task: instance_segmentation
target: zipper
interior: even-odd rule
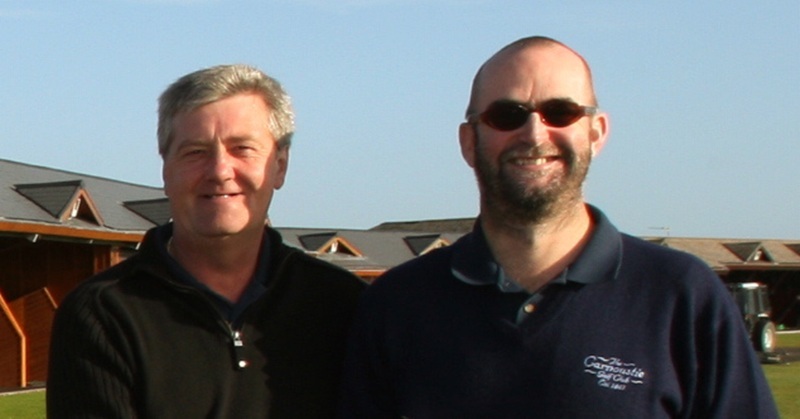
[[[249,361],[244,356],[244,341],[241,329],[237,330],[232,324],[225,320],[224,322],[231,337],[234,368],[237,370],[244,370],[249,365]],[[274,270],[275,276],[274,280],[280,277],[280,273],[282,272],[288,261],[292,259],[295,253],[290,253],[285,257],[283,258],[275,271]],[[252,310],[252,305],[242,313],[241,318],[243,319],[248,311]],[[269,298],[266,294],[263,298]]]
[[[232,347],[233,367],[237,370],[244,370],[250,363],[244,358],[244,342],[241,330],[236,330],[233,325],[223,318],[215,307],[213,302],[202,292],[196,288],[176,283],[170,280],[166,280],[166,285],[174,289],[179,292],[194,296],[203,302],[203,306],[208,309],[211,315],[216,318],[218,324],[222,325],[230,338]]]
[[[229,326],[231,333],[232,341],[233,345],[234,365],[237,370],[242,370],[247,367],[249,363],[244,357],[244,342],[242,338],[242,334],[240,330],[234,330]]]
[[[237,330],[232,324],[227,321],[224,322],[230,334],[232,343],[234,368],[237,370],[244,370],[249,364],[248,360],[244,358],[244,342],[241,329]],[[274,281],[278,278],[289,260],[291,260],[294,254],[290,253],[285,257],[283,258],[275,271],[274,270],[275,276]],[[252,305],[241,314],[242,321],[248,311],[252,310]],[[261,298],[269,298],[266,294]]]
[[[169,278],[150,272],[155,276],[162,280],[165,286],[175,289],[176,291],[193,295],[203,301],[205,306],[211,310],[213,315],[219,322],[223,324],[230,337],[232,346],[233,365],[235,369],[240,371],[249,366],[249,362],[244,355],[244,340],[241,330],[236,330],[232,324],[220,316],[219,311],[214,307],[214,303],[202,292],[196,288],[177,283]],[[274,276],[273,280],[280,278],[283,271],[288,262],[293,259],[296,253],[291,251],[282,259],[277,267],[273,272]],[[245,317],[246,313],[253,308],[249,306],[242,314],[242,319]],[[261,298],[270,298],[266,295]],[[268,289],[275,285],[274,283]]]

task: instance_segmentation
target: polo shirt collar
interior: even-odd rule
[[[257,264],[253,277],[237,302],[232,302],[212,290],[193,276],[170,255],[167,249],[167,243],[172,238],[173,222],[156,228],[155,244],[160,255],[175,278],[184,284],[200,290],[209,296],[228,321],[235,324],[240,318],[246,308],[261,297],[266,292],[269,280],[270,246],[269,234],[266,230],[263,236]]]
[[[585,284],[595,283],[614,279],[620,269],[622,254],[621,234],[597,207],[587,205],[595,225],[589,240],[574,262],[563,272],[550,282],[555,283],[564,283],[568,281]],[[451,263],[451,271],[456,278],[469,285],[495,285],[504,292],[520,292],[524,290],[506,275],[491,253],[479,220],[476,220],[473,230],[453,244],[453,257]]]

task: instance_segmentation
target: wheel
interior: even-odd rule
[[[757,322],[753,331],[752,339],[756,350],[761,352],[768,353],[774,352],[776,345],[776,327],[768,318],[760,318]]]

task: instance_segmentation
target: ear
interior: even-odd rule
[[[591,143],[592,157],[595,157],[602,149],[605,145],[609,135],[609,119],[607,113],[601,112],[594,116],[591,121],[590,134],[589,138]]]
[[[166,157],[162,157],[162,167],[161,174],[164,194],[168,197],[170,196],[171,190],[170,186],[167,181],[168,176],[167,175],[167,161]]]
[[[476,135],[475,128],[472,124],[465,122],[460,124],[459,129],[459,142],[462,156],[468,165],[474,168],[475,162]]]
[[[275,166],[272,183],[275,190],[280,189],[283,185],[285,181],[288,169],[289,153],[289,146],[281,146],[275,149],[276,154],[275,159]]]

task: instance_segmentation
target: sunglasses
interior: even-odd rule
[[[568,126],[574,123],[584,116],[597,114],[597,107],[579,105],[571,101],[562,99],[552,99],[532,106],[509,100],[501,100],[491,103],[484,112],[469,115],[467,119],[470,123],[480,120],[490,127],[500,131],[513,131],[525,125],[531,115],[535,112],[539,113],[541,121],[547,126],[560,128]]]

